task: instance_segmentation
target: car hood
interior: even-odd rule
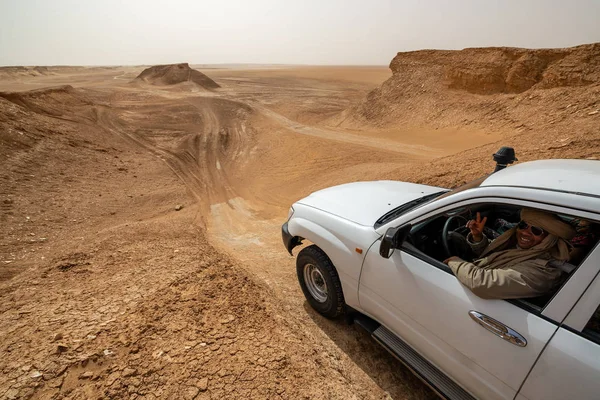
[[[391,210],[412,200],[444,190],[444,188],[396,181],[373,181],[369,182],[360,182],[345,184],[328,188],[316,192],[297,202],[305,205],[313,207],[365,226],[373,226],[378,219]]]

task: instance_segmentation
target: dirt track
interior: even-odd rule
[[[413,399],[434,398],[432,392],[358,328],[323,319],[308,308],[296,281],[294,262],[281,245],[279,228],[291,203],[317,189],[349,181],[405,177],[414,180],[453,184],[494,167],[483,162],[502,139],[512,141],[530,152],[538,139],[515,136],[513,131],[391,126],[372,128],[351,122],[337,123],[334,118],[392,75],[387,68],[331,68],[226,69],[202,71],[222,87],[216,91],[205,91],[190,83],[159,87],[130,82],[143,68],[68,69],[51,71],[46,76],[11,76],[0,80],[0,91],[18,91],[68,84],[74,87],[0,96],[0,202],[3,234],[0,238],[0,338],[1,358],[0,398],[244,398]],[[598,157],[597,137],[586,143],[571,141],[555,150],[576,157]],[[456,154],[468,149],[462,156],[479,164],[456,174],[446,173]]]

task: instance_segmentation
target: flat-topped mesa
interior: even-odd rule
[[[398,53],[390,63],[393,75],[367,95],[362,101],[330,119],[330,125],[354,128],[363,124],[384,127],[400,126],[411,127],[483,129],[487,131],[500,131],[542,129],[553,129],[562,124],[583,124],[577,127],[569,126],[582,132],[592,132],[591,127],[586,121],[572,118],[574,112],[578,111],[587,117],[593,117],[597,109],[600,90],[600,42],[568,48],[554,49],[529,49],[502,47],[470,48],[460,50],[426,50]]]
[[[135,81],[143,81],[149,84],[156,85],[172,85],[184,82],[192,82],[208,90],[215,89],[220,87],[217,83],[201,72],[189,67],[188,63],[182,63],[178,64],[158,65],[146,69],[136,77]]]
[[[391,63],[390,68],[395,75],[403,76],[418,66],[421,71],[427,70],[427,76],[450,89],[457,89],[480,94],[507,93],[520,93],[534,87],[542,89],[558,87],[583,86],[600,82],[600,43],[596,43],[569,48],[553,49],[530,49],[501,47],[479,48],[469,48],[457,51],[428,50],[398,53]]]

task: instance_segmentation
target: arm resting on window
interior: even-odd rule
[[[556,285],[562,273],[554,268],[544,267],[548,260],[529,260],[508,268],[485,269],[464,260],[453,260],[448,262],[448,265],[461,283],[467,287],[477,296],[487,299],[508,299],[534,297],[544,294]]]

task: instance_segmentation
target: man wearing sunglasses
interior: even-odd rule
[[[509,230],[491,242],[483,233],[487,218],[481,219],[479,212],[475,220],[468,221],[467,226],[470,230],[467,240],[479,258],[471,263],[454,256],[444,261],[452,270],[456,277],[475,294],[480,297],[490,299],[500,299],[523,298],[540,296],[551,291],[565,278],[565,272],[559,267],[569,260],[570,246],[567,241],[574,237],[575,231],[571,226],[552,214],[532,209],[525,208],[521,212],[521,220],[516,227]]]

